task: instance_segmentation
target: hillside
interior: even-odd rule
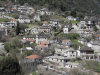
[[[48,8],[50,9],[54,9],[55,7],[55,9],[59,8],[63,11],[67,11],[76,10],[78,12],[80,12],[88,14],[97,14],[95,15],[100,14],[100,0],[17,0],[16,3],[20,3],[22,5],[25,3],[27,3],[32,6],[39,5],[40,6],[44,6],[45,4],[49,4]],[[16,0],[11,0],[13,2]],[[6,0],[2,0],[0,1],[4,1]]]

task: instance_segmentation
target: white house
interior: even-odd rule
[[[20,6],[19,8],[18,6],[18,11],[25,10],[27,10],[27,6]]]
[[[74,17],[72,16],[67,16],[66,18],[67,20],[74,21]]]
[[[83,20],[81,22],[80,20],[80,24],[82,27],[86,26],[86,22],[87,21]]]
[[[63,29],[63,33],[67,34],[71,31],[72,27],[70,26],[64,26]]]
[[[70,69],[79,67],[79,63],[67,62],[65,66],[66,68]]]
[[[86,44],[88,42],[83,38],[81,39],[79,39],[78,42],[82,44]]]
[[[58,64],[59,65],[64,65],[69,59],[67,57],[59,56],[47,56],[49,57],[45,57],[43,60],[43,62],[53,62]]]
[[[100,39],[95,39],[97,40],[92,40],[86,45],[89,47],[93,48],[94,50],[94,52],[100,52]]]
[[[35,22],[36,21],[41,21],[39,14],[35,14],[33,18]]]
[[[20,15],[18,19],[19,23],[30,23],[30,20],[28,16],[24,15]]]
[[[75,59],[77,57],[77,53],[76,50],[72,49],[74,48],[69,48],[65,47],[61,46],[63,47],[57,48],[56,47],[55,52],[57,55],[66,57],[70,59]]]
[[[49,12],[50,11],[46,8],[42,8],[44,9],[37,10],[37,13],[41,15],[51,15],[53,13]]]

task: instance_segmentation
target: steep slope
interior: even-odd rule
[[[45,4],[49,4],[49,9],[55,8],[55,9],[59,8],[63,11],[67,11],[76,10],[77,12],[81,12],[89,14],[100,14],[100,0],[16,0],[18,2],[15,3],[20,3],[22,6],[24,3],[28,3],[30,5],[34,6],[35,5],[44,6]],[[13,2],[16,1],[14,0],[10,0]]]

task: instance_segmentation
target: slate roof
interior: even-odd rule
[[[81,47],[80,51],[95,51],[90,47],[86,46],[82,46],[84,47]]]
[[[51,35],[47,34],[42,33],[38,34],[38,38],[47,38]]]
[[[31,55],[26,57],[25,58],[31,59],[35,59],[40,57],[37,55]]]
[[[21,15],[20,14],[19,19],[28,19],[30,18],[26,15]]]
[[[62,45],[67,46],[73,45],[75,44],[71,41],[65,41],[63,42],[62,40]]]
[[[96,34],[100,34],[100,30],[99,29],[96,33]]]
[[[76,52],[76,50],[72,48],[69,48],[68,51],[71,52],[73,51]]]
[[[50,21],[59,21],[61,20],[55,19],[50,19]]]
[[[24,37],[26,38],[36,38],[36,35],[28,35],[26,36]]]
[[[69,59],[69,58],[61,56],[49,56],[44,58],[48,58],[59,59]]]
[[[93,41],[92,40],[91,44],[96,45],[100,45],[100,39],[97,39]]]

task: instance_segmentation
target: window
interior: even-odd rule
[[[74,51],[72,51],[72,53],[73,55]]]
[[[60,60],[61,62],[63,61],[61,60]]]
[[[71,55],[70,55],[71,57],[73,56]]]

